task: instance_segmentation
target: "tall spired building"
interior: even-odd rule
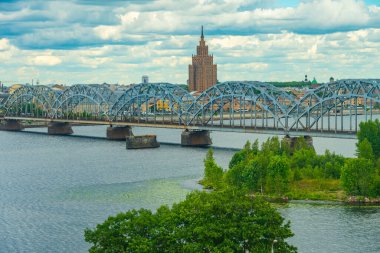
[[[203,29],[202,25],[201,38],[199,44],[197,47],[197,54],[192,56],[192,63],[189,67],[189,78],[188,83],[190,91],[204,91],[209,87],[215,85],[217,82],[217,65],[213,63],[213,55],[208,55],[208,47],[205,42],[204,38]]]

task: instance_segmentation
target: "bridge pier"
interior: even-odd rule
[[[157,135],[142,135],[140,136],[127,136],[126,139],[126,148],[129,149],[134,149],[151,148],[155,148],[160,147],[160,143],[157,141],[156,136]]]
[[[0,125],[0,130],[7,131],[20,131],[24,129],[24,128],[20,121],[19,120],[9,119],[8,120],[4,120],[4,123]]]
[[[73,133],[73,131],[70,123],[64,122],[50,122],[48,125],[48,134],[51,135],[69,135]]]
[[[208,130],[191,130],[187,129],[182,132],[181,137],[181,145],[184,146],[196,146],[200,147],[204,146],[208,146],[212,144],[212,141],[210,137],[210,131]]]
[[[314,148],[313,144],[313,140],[311,136],[307,135],[298,137],[291,137],[288,135],[286,135],[283,139],[289,146],[292,151],[293,153],[293,151],[298,139],[303,138],[307,146]]]
[[[126,137],[133,136],[132,127],[128,126],[118,126],[114,127],[110,126],[111,127],[107,127],[107,133],[106,133],[108,141],[109,140],[126,140]]]

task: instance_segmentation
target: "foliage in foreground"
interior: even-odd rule
[[[188,195],[186,199],[170,208],[166,206],[162,206],[154,213],[147,209],[133,210],[119,214],[115,217],[110,217],[102,224],[97,225],[96,229],[85,231],[85,240],[93,245],[89,252],[151,252],[245,252],[271,252],[272,243],[276,252],[296,252],[296,248],[288,244],[285,239],[293,236],[288,223],[284,224],[284,220],[276,210],[263,200],[259,199],[253,199],[239,192],[228,191],[210,192],[194,192]],[[274,245],[274,240],[278,240]]]

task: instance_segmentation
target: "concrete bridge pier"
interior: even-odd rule
[[[210,131],[208,130],[191,130],[187,129],[182,132],[181,137],[181,145],[184,146],[196,146],[201,147],[208,146],[212,144],[212,141],[210,137]]]
[[[126,140],[126,137],[133,136],[132,127],[130,126],[114,126],[116,127],[111,126],[109,127],[107,127],[107,139],[110,140]]]
[[[302,137],[307,145],[308,146],[314,148],[313,144],[313,140],[311,136],[307,135],[298,137],[291,137],[288,135],[287,135],[282,139],[288,144],[292,151],[294,148],[298,139]]]
[[[0,130],[7,131],[20,131],[24,129],[23,124],[22,126],[21,121],[12,119],[8,119],[3,121],[3,124],[0,124]]]
[[[64,122],[50,122],[48,125],[48,134],[51,135],[69,135],[73,133],[73,131],[70,123]]]

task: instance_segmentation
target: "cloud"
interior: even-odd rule
[[[93,58],[85,57],[81,57],[80,60],[82,64],[83,62],[83,66],[86,66],[92,68],[97,68],[98,66],[110,61],[111,61],[111,59],[107,57],[99,57]]]
[[[213,36],[232,35],[247,35],[271,33],[280,33],[284,31],[302,34],[321,34],[372,28],[380,28],[380,7],[376,5],[367,5],[361,0],[315,0],[301,1],[297,6],[278,7],[277,1],[252,0],[212,1],[190,0],[176,1],[172,0],[150,1],[110,1],[106,4],[102,1],[75,0],[69,1],[58,0],[54,1],[30,0],[32,1],[12,1],[4,7],[6,11],[0,13],[0,24],[3,28],[0,32],[0,37],[7,37],[17,46],[24,49],[74,49],[80,47],[87,47],[120,44],[144,44],[150,41],[159,39],[163,36],[192,35],[199,34],[200,25],[204,24],[206,33]]]
[[[2,51],[6,51],[10,49],[10,47],[11,47],[8,39],[4,38],[0,39],[0,52]]]
[[[54,1],[33,0],[27,1],[19,0],[0,4],[0,59],[2,63],[0,75],[7,80],[14,80],[14,76],[21,78],[20,82],[38,78],[43,82],[54,81],[66,83],[107,82],[131,83],[140,81],[143,74],[148,74],[151,81],[161,81],[185,83],[187,79],[187,69],[199,40],[200,26],[204,24],[206,39],[210,53],[214,55],[214,60],[218,65],[218,77],[219,81],[234,80],[301,80],[305,73],[315,77],[319,80],[327,80],[332,75],[336,77],[378,77],[378,70],[376,64],[380,59],[380,5],[368,4],[361,0],[301,0],[296,4],[288,5],[285,1],[267,0],[223,0],[205,1],[201,0],[119,1],[58,0]],[[18,74],[22,70],[23,75]]]
[[[29,59],[29,63],[30,65],[45,66],[54,66],[60,64],[61,64],[62,60],[59,57],[51,55],[39,55],[41,56],[36,56],[34,57]]]

